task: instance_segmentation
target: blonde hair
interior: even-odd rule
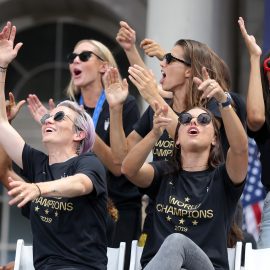
[[[85,40],[80,40],[75,46],[75,48],[82,43],[87,42],[94,46],[97,50],[97,53],[100,58],[102,58],[103,61],[107,62],[109,66],[113,67],[118,68],[117,64],[113,55],[107,46],[106,46],[102,43],[96,40],[92,40],[84,39]],[[68,85],[66,93],[69,99],[76,101],[75,96],[76,94],[77,96],[80,92],[80,88],[76,87],[73,82],[72,77]]]

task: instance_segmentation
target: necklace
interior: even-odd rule
[[[182,166],[182,169],[186,169],[197,168],[208,168],[208,164],[204,164],[206,165],[196,166]]]

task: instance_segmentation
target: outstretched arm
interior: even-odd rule
[[[242,124],[240,120],[231,105],[224,107],[220,106],[220,111],[226,134],[230,147],[229,147],[226,160],[226,166],[228,174],[231,180],[236,184],[242,183],[245,178],[247,173],[248,159],[248,139],[246,133]],[[198,90],[203,92],[201,98],[204,99],[211,99],[213,96],[219,103],[223,103],[227,101],[227,95],[221,87],[218,82],[210,78],[205,67],[203,67],[202,71],[203,77],[203,81],[196,77],[195,76],[194,81],[198,86]]]
[[[6,76],[6,71],[10,62],[15,58],[18,52],[22,45],[22,43],[17,43],[14,48],[14,41],[16,33],[16,27],[12,26],[9,21],[3,29],[0,34],[0,130],[1,128],[0,137],[0,142],[3,148],[8,155],[18,166],[22,168],[22,153],[25,142],[22,138],[10,124],[9,124],[6,111],[5,96],[4,88]],[[10,147],[15,145],[17,147]]]
[[[75,175],[60,179],[51,181],[36,183],[29,183],[25,182],[9,177],[9,183],[10,189],[7,194],[13,197],[8,204],[12,205],[16,205],[15,204],[19,207],[23,207],[26,203],[35,199],[41,196],[46,197],[50,197],[55,196],[60,197],[66,197],[70,198],[85,195],[91,193],[93,190],[93,184],[90,178],[86,175],[82,173],[77,173]]]
[[[238,23],[244,40],[249,53],[250,59],[250,70],[248,90],[247,97],[246,107],[247,111],[247,124],[249,128],[253,131],[257,131],[261,128],[265,121],[265,108],[263,94],[261,79],[260,66],[260,57],[262,53],[261,48],[256,44],[256,40],[254,36],[248,34],[246,30],[243,18],[239,17]]]
[[[122,21],[120,21],[120,28],[117,34],[116,39],[118,43],[124,50],[129,61],[130,65],[132,65],[136,64],[140,66],[145,67],[145,65],[139,53],[135,44],[136,42],[136,34],[135,30],[130,27],[126,22]]]

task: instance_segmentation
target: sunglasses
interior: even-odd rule
[[[269,57],[265,59],[263,64],[264,70],[265,72],[270,71],[270,57]]]
[[[198,117],[193,117],[190,113],[186,112],[184,112],[180,114],[178,120],[180,124],[185,125],[189,124],[193,118],[197,118],[197,121],[199,124],[204,126],[209,124],[210,123],[212,119],[210,115],[207,113],[202,113],[197,116]]]
[[[44,125],[47,119],[51,118],[52,116],[53,118],[53,120],[57,122],[58,122],[62,121],[65,117],[65,116],[70,119],[73,123],[75,125],[74,121],[67,115],[62,111],[58,111],[55,115],[45,114],[43,116],[40,120],[41,124]]]
[[[69,54],[67,57],[67,61],[71,64],[73,63],[75,58],[78,56],[80,60],[80,61],[85,62],[87,62],[90,58],[93,54],[94,55],[99,59],[102,61],[105,61],[102,58],[95,53],[91,51],[84,51],[79,54],[75,53],[74,52]]]
[[[177,61],[182,63],[186,65],[187,66],[191,66],[191,63],[188,62],[184,60],[174,57],[171,53],[168,53],[164,55],[163,60],[165,60],[167,65],[174,61]]]

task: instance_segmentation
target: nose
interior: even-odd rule
[[[53,117],[51,114],[45,121],[45,124],[49,123],[53,123],[54,122]]]
[[[165,67],[167,63],[166,62],[165,58],[161,60],[160,61],[160,65],[161,67]]]
[[[190,122],[190,126],[191,125],[197,126],[198,125],[197,118],[195,117],[193,117]]]

